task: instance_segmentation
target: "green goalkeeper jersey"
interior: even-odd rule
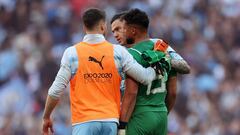
[[[138,87],[138,92],[135,109],[133,114],[150,111],[167,111],[167,108],[165,104],[165,100],[167,92],[166,89],[166,83],[168,79],[168,75],[170,75],[168,73],[163,75],[165,76],[153,81],[152,82],[152,83],[148,85],[139,84]],[[143,66],[146,67],[150,66],[149,65],[141,56],[144,51],[149,50],[153,50],[154,44],[155,43],[151,40],[147,40],[149,41],[144,41],[139,43],[128,49],[129,53],[133,56],[135,60]]]

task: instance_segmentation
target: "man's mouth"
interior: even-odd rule
[[[117,39],[117,40],[120,44],[121,40],[121,39]]]

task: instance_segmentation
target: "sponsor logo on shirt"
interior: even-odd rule
[[[99,65],[102,69],[103,71],[104,69],[102,63],[102,61],[105,56],[103,55],[100,61],[93,57],[94,56],[89,56],[88,61],[94,62],[99,64]]]
[[[86,83],[112,83],[112,73],[86,73],[83,75],[85,82]]]

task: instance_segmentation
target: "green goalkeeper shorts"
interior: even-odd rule
[[[144,112],[139,114],[133,115],[128,123],[126,130],[126,135],[167,135],[167,112],[158,112],[154,111],[156,112]]]

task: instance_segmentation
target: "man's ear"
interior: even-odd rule
[[[133,36],[134,34],[134,37],[137,33],[137,32],[136,28],[131,28],[131,32]]]
[[[100,27],[101,31],[105,31],[104,24],[102,23],[101,22]]]
[[[103,35],[106,36],[107,32],[107,23],[104,21],[103,20],[100,24],[100,29]]]
[[[101,21],[100,24],[100,29],[104,34],[107,30],[107,25],[105,21]]]

